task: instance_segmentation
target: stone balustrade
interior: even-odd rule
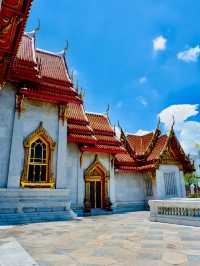
[[[172,199],[164,200],[151,200],[149,201],[150,211],[150,220],[156,222],[162,222],[179,224],[195,226],[200,226],[200,198],[198,199],[176,198]]]

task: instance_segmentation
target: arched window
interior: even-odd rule
[[[52,162],[53,152],[55,145],[52,139],[47,133],[43,126],[41,122],[40,125],[25,141],[24,144],[25,154],[24,163],[24,167],[22,176],[21,181],[21,187],[54,187],[54,180],[52,172]]]
[[[49,148],[47,144],[39,138],[31,144],[29,156],[28,176],[28,181],[31,182],[47,182],[48,176],[48,164]]]

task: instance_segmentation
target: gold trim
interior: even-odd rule
[[[16,110],[18,113],[19,119],[21,114],[21,113],[25,111],[24,104],[24,95],[18,94],[16,94]]]
[[[111,204],[110,200],[108,196],[108,188],[109,178],[109,174],[106,169],[100,162],[97,155],[96,155],[94,160],[92,164],[84,171],[85,187],[85,191],[84,208],[85,212],[90,212],[91,207],[90,204],[90,182],[96,182],[100,181],[101,183],[101,206],[102,208],[110,210],[111,208]]]
[[[59,108],[59,119],[61,119],[63,123],[63,127],[65,123],[66,120],[67,122],[68,116],[68,105],[60,105]]]
[[[32,187],[30,188],[37,187],[42,188],[46,187],[53,188],[55,187],[55,181],[53,176],[52,169],[53,152],[55,148],[56,143],[53,140],[48,134],[46,130],[44,129],[43,124],[44,123],[40,122],[39,127],[31,134],[25,139],[24,144],[24,153],[25,151],[24,158],[24,165],[23,172],[21,177],[21,181],[20,183],[22,187]],[[46,176],[47,174],[46,182],[38,182],[34,183],[29,181],[28,178],[28,170],[30,162],[31,150],[31,145],[39,138],[46,144],[48,149],[47,152],[47,171]]]

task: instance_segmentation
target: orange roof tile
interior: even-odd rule
[[[95,134],[95,138],[96,137],[99,144],[106,144],[110,143],[112,145],[116,145],[118,146],[122,143],[114,136],[100,135]]]
[[[148,156],[147,161],[151,161],[159,159],[159,155],[160,156],[162,151],[166,144],[168,139],[168,136],[167,135],[163,135],[159,137],[150,155]]]
[[[23,61],[30,62],[36,64],[36,58],[34,46],[34,40],[32,36],[28,34],[24,34],[22,37],[22,41],[21,39],[19,50],[18,48],[17,58]]]
[[[60,80],[65,82],[70,80],[68,75],[65,61],[63,55],[55,54],[49,52],[36,49],[36,56],[38,61],[40,65],[41,76],[44,77],[52,79]],[[41,65],[40,63],[41,61]]]
[[[124,153],[127,151],[122,147],[107,145],[97,145],[99,144],[92,146],[83,146],[80,148],[82,152],[83,151],[92,152],[96,152],[112,154]]]
[[[68,120],[70,123],[74,122],[72,123],[76,123],[79,124],[77,123],[89,124],[88,118],[87,117],[84,111],[83,106],[82,104],[74,103],[69,103],[68,106]]]
[[[135,160],[130,156],[128,152],[127,152],[123,154],[118,154],[115,156],[116,162],[117,164],[122,163],[122,164],[125,163],[131,164],[135,163]]]
[[[109,135],[114,135],[114,132],[112,128],[106,115],[100,114],[90,113],[86,113],[88,119],[90,123],[90,125],[95,132],[99,134],[103,134],[103,135],[107,133]]]
[[[129,144],[134,152],[135,152],[136,156],[139,156],[144,155],[144,154],[151,142],[153,138],[154,134],[152,131],[151,133],[145,134],[147,135],[140,136],[129,134],[127,135],[127,139]]]
[[[87,125],[82,125],[72,124],[68,123],[67,128],[68,126],[68,133],[79,133],[90,134],[88,135],[93,134],[93,132],[91,128],[92,127],[90,127]]]

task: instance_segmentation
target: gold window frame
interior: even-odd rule
[[[39,127],[31,134],[25,139],[24,144],[24,164],[23,171],[20,184],[23,188],[27,187],[32,188],[54,188],[55,186],[55,182],[52,169],[53,153],[56,144],[53,140],[49,135],[43,126],[43,122],[40,122]],[[30,182],[28,179],[28,174],[31,156],[31,147],[34,142],[38,140],[39,139],[41,139],[42,143],[43,141],[47,148],[47,161],[46,166],[47,164],[46,175],[46,181],[40,182]]]

